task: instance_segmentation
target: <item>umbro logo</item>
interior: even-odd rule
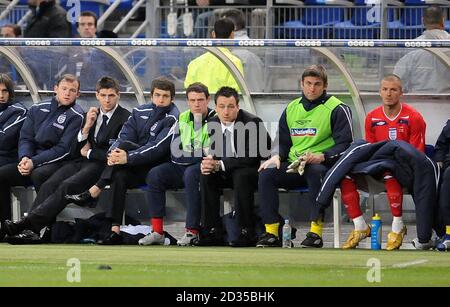
[[[302,126],[307,124],[311,122],[311,120],[297,120],[296,122],[297,124]]]

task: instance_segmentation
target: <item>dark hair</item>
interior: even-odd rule
[[[319,78],[323,81],[324,85],[327,85],[327,76],[325,68],[321,65],[309,65],[304,71],[302,75],[301,80],[302,82],[307,77],[315,77]]]
[[[4,28],[12,28],[13,30],[13,34],[14,32],[15,37],[20,37],[22,35],[22,31],[21,27],[15,24],[7,24],[1,27]]]
[[[246,27],[245,20],[245,16],[243,12],[241,10],[237,9],[229,9],[222,14],[221,17],[229,19],[233,22],[235,31],[237,31],[245,28]]]
[[[108,76],[104,76],[99,79],[96,84],[96,91],[98,92],[102,89],[114,89],[118,95],[119,91],[120,92],[119,84],[117,80]]]
[[[114,32],[110,30],[102,30],[98,32],[97,35],[98,38],[118,38],[118,35]]]
[[[151,95],[153,95],[154,90],[157,89],[163,90],[166,91],[170,91],[171,97],[171,99],[174,99],[175,95],[175,86],[173,82],[164,77],[158,77],[153,80],[151,84]]]
[[[75,75],[71,74],[65,74],[63,75],[57,79],[56,84],[56,86],[60,86],[59,85],[63,80],[69,82],[77,82],[78,86],[78,92],[80,89],[80,82],[78,78]]]
[[[196,82],[192,84],[188,86],[188,87],[186,90],[186,96],[188,99],[188,94],[191,92],[200,93],[204,93],[207,99],[210,96],[208,88],[203,83],[199,82]]]
[[[226,86],[222,87],[216,92],[214,99],[215,99],[215,103],[217,106],[217,101],[219,96],[228,97],[226,98],[234,97],[238,106],[239,102],[239,95],[236,89]]]
[[[94,12],[90,11],[85,11],[81,12],[79,17],[93,17],[94,19],[95,27],[97,27],[97,21],[98,17],[97,16]],[[79,23],[77,20],[76,25],[77,29],[79,27]]]
[[[215,38],[222,39],[226,39],[230,38],[231,33],[234,31],[234,22],[227,18],[223,18],[225,19],[220,19],[215,22],[214,25]]]
[[[431,25],[437,25],[442,23],[443,19],[444,18],[442,8],[436,5],[433,5],[426,8],[423,15],[423,20],[424,26]]]
[[[14,90],[14,84],[12,80],[8,75],[4,73],[0,73],[0,84],[4,84],[9,94],[8,102],[12,101],[15,95]]]

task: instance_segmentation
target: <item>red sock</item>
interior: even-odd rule
[[[356,218],[363,215],[360,206],[360,197],[354,180],[346,176],[341,182],[341,188],[342,200],[344,204],[347,211],[348,216],[352,219]]]
[[[163,233],[163,218],[153,218],[152,217],[151,222],[153,229],[153,231],[158,233],[162,235]]]
[[[402,215],[402,207],[403,193],[402,188],[398,181],[390,175],[386,175],[385,178],[385,185],[387,192],[387,196],[389,203],[392,215],[395,217],[401,217]]]
[[[190,228],[186,228],[186,232],[190,232],[194,234],[198,234],[199,232],[199,230]]]

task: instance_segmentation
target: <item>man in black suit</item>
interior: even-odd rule
[[[256,246],[254,206],[254,193],[257,189],[258,177],[258,168],[262,159],[270,154],[271,140],[261,119],[239,108],[239,96],[235,89],[228,87],[223,87],[215,94],[215,100],[217,117],[208,122],[208,128],[212,144],[210,154],[204,158],[201,164],[201,180],[200,178],[202,201],[202,226],[207,230],[195,244],[201,246],[223,245],[222,222],[220,216],[220,195],[223,188],[232,188],[234,192],[234,205],[237,219],[241,232],[237,240],[231,241],[230,245],[235,247]]]
[[[50,225],[56,217],[66,206],[68,202],[65,198],[65,194],[74,194],[82,192],[94,184],[99,178],[106,164],[110,141],[116,139],[123,125],[131,113],[118,104],[120,97],[118,81],[109,77],[103,77],[96,83],[96,97],[100,104],[100,108],[93,107],[86,113],[84,125],[78,135],[78,144],[82,147],[80,151],[81,157],[65,164],[48,179],[41,187],[30,212],[27,217],[16,223],[6,221],[0,232],[6,232],[9,236],[17,234],[26,229],[38,232],[44,227]]]

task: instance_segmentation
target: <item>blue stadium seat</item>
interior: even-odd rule
[[[392,23],[388,23],[389,34],[389,38],[394,39],[413,39],[421,35],[424,29],[422,24],[422,20],[423,10],[426,4],[423,0],[405,0],[405,7],[402,8],[401,13],[400,20]]]
[[[308,7],[301,8],[302,11],[300,20],[290,21],[283,23],[280,29],[276,33],[276,38],[295,39],[326,39],[331,38],[332,33],[331,30],[334,24],[338,23],[344,19],[345,7],[328,7],[321,2],[316,0],[306,0],[304,4]]]
[[[380,37],[380,31],[381,25],[379,21],[370,20],[367,16],[371,14],[371,7],[369,7],[365,4],[365,0],[355,0],[354,2],[356,7],[351,9],[351,19],[334,25],[334,39],[376,39]],[[395,17],[394,10],[388,8],[388,22],[393,22]]]

